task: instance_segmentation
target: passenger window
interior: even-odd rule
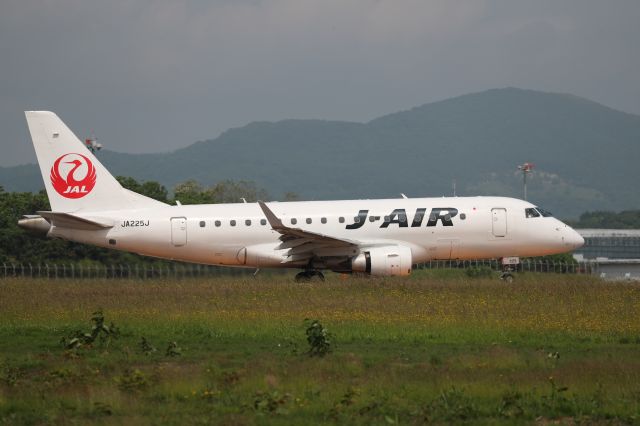
[[[205,227],[205,221],[200,221],[199,224],[200,227]]]
[[[370,222],[374,222],[376,219],[376,217],[374,216],[370,216],[369,219]]]
[[[525,214],[526,218],[528,218],[539,217],[540,215],[536,209],[532,208],[526,208],[525,210]]]
[[[245,225],[247,226],[251,226],[251,220],[247,219],[246,221],[245,219]]]
[[[230,220],[230,225],[232,226],[236,226],[236,221],[234,220]]]
[[[221,221],[217,220],[215,222],[215,226],[218,227],[222,226],[221,225]]]
[[[339,217],[339,223],[344,223],[345,221],[344,217]]]
[[[266,219],[261,219],[260,222],[261,225],[266,225],[267,222]]]
[[[361,217],[358,216],[354,217],[354,223],[360,223],[360,218]]]
[[[328,223],[327,222],[327,219],[324,217],[321,218],[321,223],[324,224]]]
[[[297,220],[296,218],[292,218],[291,220],[291,224],[295,225],[296,223],[297,225]]]
[[[465,220],[466,219],[466,215],[465,213],[461,213],[459,216],[461,220]]]
[[[311,218],[307,218],[306,221],[307,224],[311,224],[312,223],[312,219]]]

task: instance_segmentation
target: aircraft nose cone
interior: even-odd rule
[[[571,246],[574,248],[572,249],[577,249],[583,246],[585,242],[584,239],[578,232],[571,228],[569,228],[568,236],[566,237],[565,238],[565,242]]]

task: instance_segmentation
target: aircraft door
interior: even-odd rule
[[[507,234],[507,216],[505,208],[492,208],[492,232],[494,237],[505,237]]]
[[[185,217],[177,217],[175,218],[171,218],[171,238],[173,246],[182,246],[186,245],[187,239],[187,222]]]

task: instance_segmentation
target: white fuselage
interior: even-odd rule
[[[512,198],[498,197],[444,197],[438,198],[292,202],[272,202],[267,205],[285,226],[358,243],[356,247],[323,253],[328,257],[353,258],[368,247],[401,245],[410,248],[412,264],[436,259],[479,259],[515,256],[539,256],[570,251],[582,245],[583,240],[576,231],[553,217],[526,217],[525,209],[535,207],[530,203]],[[48,235],[157,257],[206,264],[251,267],[304,267],[308,261],[298,262],[284,249],[278,249],[281,235],[272,229],[259,205],[255,203],[163,206],[146,209],[81,212],[76,213],[88,219],[113,222],[113,228],[98,231],[52,227]]]
[[[52,211],[42,211],[36,216],[26,216],[18,222],[23,228],[46,232],[50,236],[163,258],[207,264],[258,268],[265,267],[304,268],[301,279],[313,277],[318,270],[327,269],[339,272],[354,272],[380,276],[409,274],[414,264],[434,259],[466,259],[538,256],[571,251],[585,242],[574,230],[527,202],[504,197],[469,197],[263,203],[170,206],[124,188],[90,151],[86,151],[82,143],[54,112],[48,111],[25,111],[26,117]]]

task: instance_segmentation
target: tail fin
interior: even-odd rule
[[[64,212],[129,209],[159,206],[165,204],[125,189],[119,183],[61,120],[55,113],[46,111],[27,111],[25,113],[43,179],[52,210],[56,212]]]

